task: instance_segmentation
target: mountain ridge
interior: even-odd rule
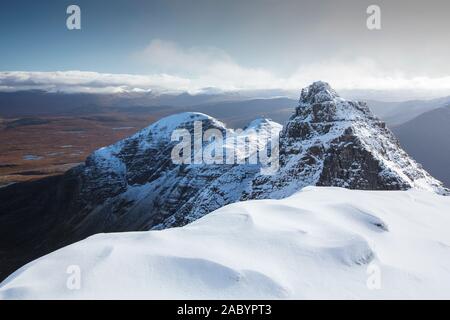
[[[302,90],[298,106],[293,115],[282,129],[279,124],[266,120],[256,122],[256,127],[266,135],[273,130],[281,131],[279,153],[280,170],[272,175],[260,174],[261,165],[246,163],[222,164],[174,164],[170,154],[176,142],[171,141],[170,134],[175,129],[184,129],[193,134],[195,121],[201,121],[204,130],[213,129],[223,133],[238,134],[218,120],[200,113],[185,113],[164,118],[130,137],[112,145],[98,150],[89,156],[84,164],[68,171],[64,176],[49,180],[50,186],[42,187],[43,182],[24,186],[18,185],[0,189],[0,232],[4,246],[0,248],[1,258],[9,268],[5,275],[25,262],[63,246],[100,232],[133,231],[170,228],[187,224],[225,205],[242,200],[274,198],[284,198],[309,185],[346,187],[352,189],[375,190],[402,190],[417,188],[443,194],[448,192],[441,183],[432,177],[402,150],[394,136],[379,119],[373,116],[365,103],[348,101],[340,97],[326,82],[316,82]],[[26,234],[16,234],[10,230],[19,229],[18,218],[23,224],[31,217],[41,216],[47,217],[44,221],[34,220]],[[21,252],[13,252],[13,248],[5,245],[21,243]],[[250,140],[255,138],[244,130],[243,134]]]

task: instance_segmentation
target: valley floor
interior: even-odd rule
[[[156,117],[135,117],[118,114],[104,114],[97,115],[89,114],[82,116],[48,116],[4,119],[0,121],[0,187],[13,183],[34,180],[49,176],[61,174],[72,167],[82,163],[89,154],[96,149],[115,142],[132,134],[154,121]]]

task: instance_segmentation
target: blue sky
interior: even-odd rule
[[[20,1],[2,1],[0,13],[0,25],[2,32],[1,39],[3,48],[0,54],[0,69],[5,70],[51,71],[58,70],[86,70],[108,72],[123,72],[127,70],[120,62],[128,59],[130,52],[143,46],[154,37],[164,36],[165,32],[158,24],[158,19],[162,18],[162,10],[158,8],[158,14],[151,8],[153,4],[143,1],[103,1],[99,0],[89,1]],[[78,4],[82,11],[82,31],[69,31],[66,27],[66,8],[71,4]]]
[[[136,65],[130,55],[144,48],[155,38],[176,43],[183,47],[215,47],[223,50],[245,65],[255,67],[259,65],[271,66],[281,70],[288,67],[284,57],[303,57],[308,55],[297,42],[301,39],[306,39],[307,33],[305,27],[307,23],[312,30],[317,24],[316,19],[324,14],[320,12],[322,6],[310,1],[303,3],[298,1],[250,0],[245,1],[235,0],[185,0],[175,1],[171,0],[149,1],[130,0],[50,1],[46,0],[34,1],[15,0],[2,3],[0,15],[1,38],[4,49],[0,54],[0,70],[54,71],[78,69],[105,72],[141,72],[142,66]],[[78,4],[82,10],[82,31],[70,31],[65,28],[66,9],[69,4]],[[316,18],[308,12],[318,10]]]
[[[47,82],[70,78],[72,82],[80,78],[86,83],[94,77],[97,84],[112,78],[103,74],[119,74],[151,77],[139,88],[147,89],[164,79],[166,86],[188,89],[213,86],[229,89],[297,88],[313,80],[327,80],[339,88],[410,90],[450,89],[450,43],[448,39],[450,3],[445,0],[420,1],[416,0],[375,1],[381,8],[382,30],[371,31],[366,28],[366,7],[374,1],[364,0],[151,0],[92,0],[84,1],[46,0],[34,1],[2,1],[0,8],[0,73],[0,89],[10,89],[22,83],[43,82],[44,74],[37,75],[32,72],[77,71],[69,74],[49,74]],[[66,27],[66,8],[71,4],[80,5],[82,13],[82,31],[69,31]],[[122,78],[128,89],[141,82],[142,78]],[[4,75],[6,71],[24,73]],[[121,82],[116,76],[113,83]]]

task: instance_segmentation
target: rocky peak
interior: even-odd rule
[[[354,189],[379,190],[403,190],[411,188],[425,189],[442,194],[448,193],[441,183],[431,176],[402,149],[395,137],[385,124],[372,114],[365,102],[344,100],[326,82],[316,82],[302,90],[298,105],[292,117],[286,124],[280,136],[280,172],[273,177],[256,177],[249,198],[261,197],[282,198],[308,185],[336,186]]]
[[[309,104],[322,103],[327,101],[331,101],[339,97],[335,90],[331,88],[331,87],[327,82],[317,81],[309,86],[302,89],[299,102],[300,105]]]
[[[245,128],[246,129],[253,129],[257,130],[261,128],[261,127],[265,127],[270,126],[275,123],[271,119],[263,118],[257,118],[249,123]]]
[[[291,121],[295,118],[299,121],[314,123],[321,123],[339,121],[358,121],[356,120],[371,121],[375,120],[379,122],[379,121],[371,112],[365,102],[357,101],[351,101],[341,98],[334,89],[332,89],[328,83],[319,81],[303,89],[299,100],[299,104],[296,109],[294,116]]]

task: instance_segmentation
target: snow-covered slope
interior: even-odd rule
[[[423,191],[359,191],[328,187],[308,187],[284,200],[255,200],[228,205],[184,227],[157,231],[109,234],[99,234],[45,256],[21,268],[0,285],[0,299],[26,299],[133,298],[154,299],[177,298],[184,299],[261,298],[273,299],[348,298],[352,299],[405,298],[450,298],[450,198]],[[66,284],[71,275],[66,273],[69,265],[80,267],[80,290],[69,290]]]

